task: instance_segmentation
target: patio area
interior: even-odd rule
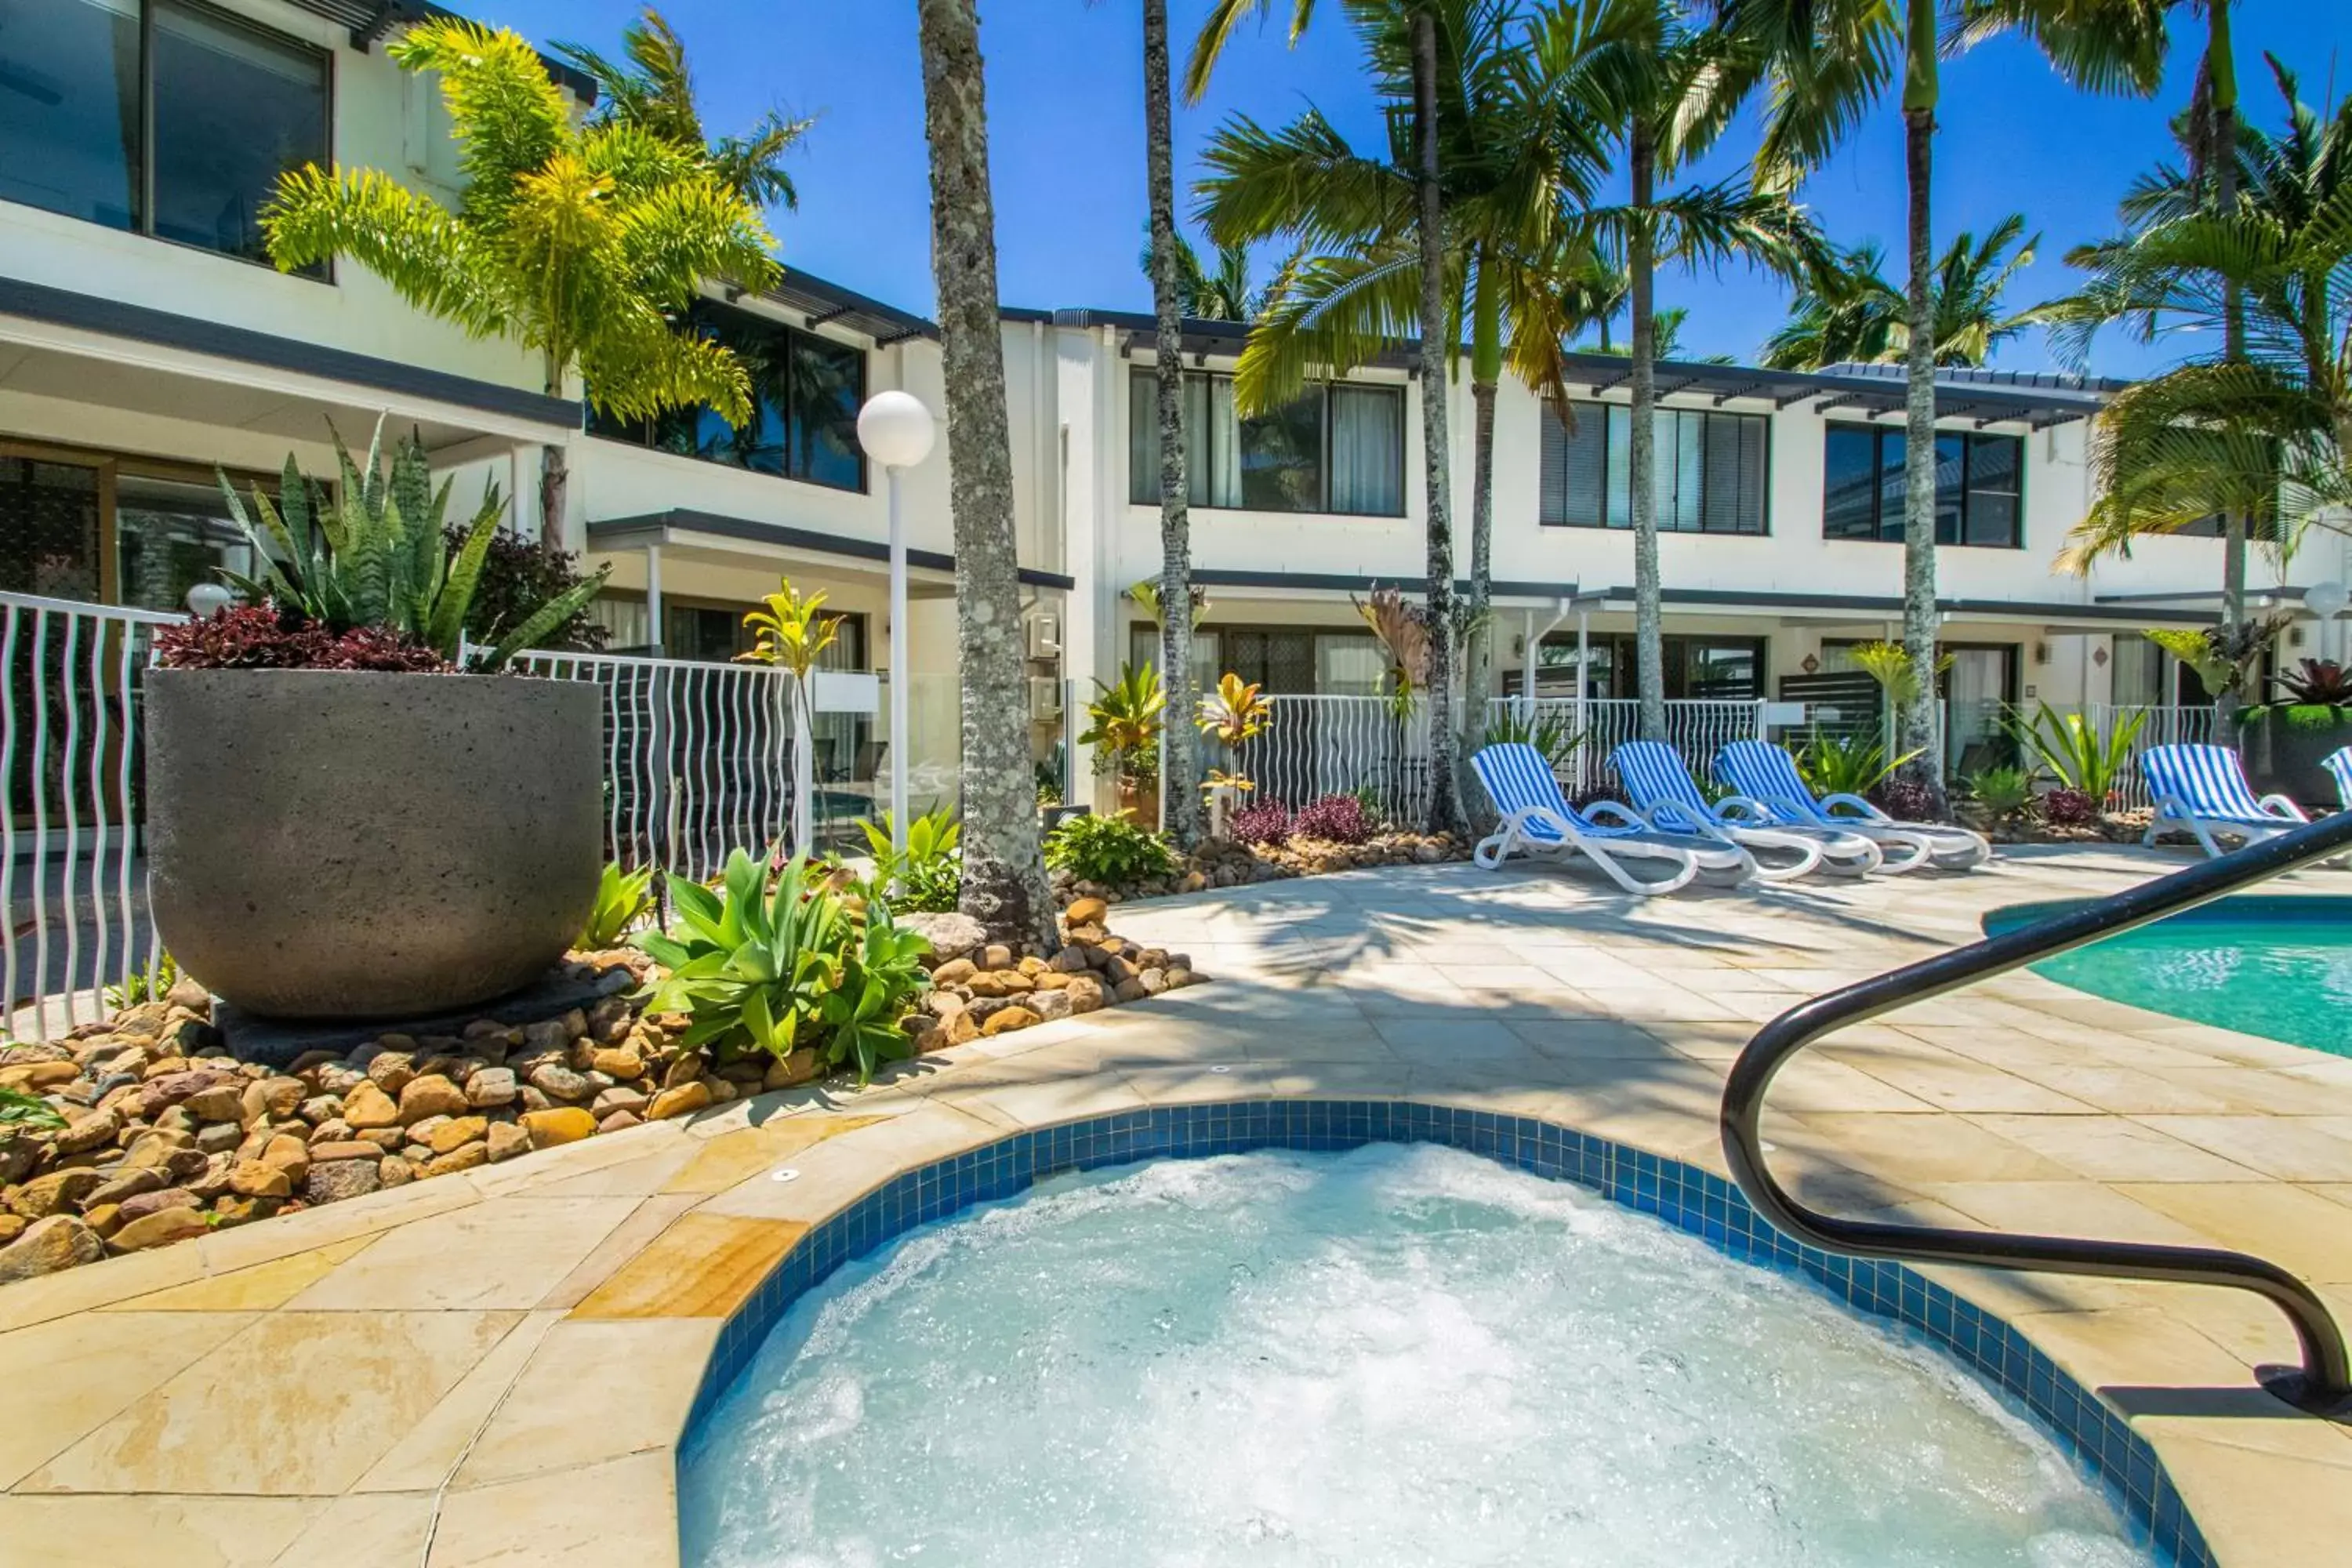
[[[1394,868],[1121,907],[1122,933],[1185,952],[1218,983],[926,1057],[864,1091],[780,1094],[0,1289],[0,1365],[13,1415],[0,1434],[0,1561],[448,1567],[533,1563],[657,1564],[677,1560],[674,1448],[725,1319],[814,1225],[894,1173],[1025,1129],[1157,1105],[1272,1097],[1390,1100],[1516,1112],[1723,1173],[1715,1118],[1725,1068],[1759,1022],[1823,989],[1973,939],[1986,909],[2115,891],[2182,861],[2155,851],[2013,850],[1985,872],[1627,900],[1580,870]],[[1766,1121],[1777,1163],[1801,1197],[1848,1215],[2244,1247],[2302,1275],[2352,1320],[2352,1060],[2156,1016],[2021,973],[1835,1037],[1783,1074]],[[2294,1359],[2286,1322],[2251,1296],[2189,1288],[1922,1269],[2012,1325],[2153,1443],[2221,1563],[2277,1568],[2336,1562],[2352,1532],[2352,1430],[2297,1416],[2253,1388],[2252,1366]],[[2270,890],[2336,893],[2351,878],[2315,871]]]

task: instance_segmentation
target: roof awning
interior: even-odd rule
[[[587,546],[591,553],[614,552],[655,546],[735,564],[805,560],[858,577],[886,578],[890,552],[886,541],[843,535],[683,509],[588,523]],[[951,582],[956,564],[951,553],[912,548],[907,552],[911,581]],[[1068,590],[1076,585],[1072,576],[1038,568],[1019,567],[1018,579],[1024,586]]]

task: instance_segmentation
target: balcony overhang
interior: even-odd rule
[[[685,509],[666,511],[590,522],[587,527],[587,550],[593,556],[658,547],[667,557],[731,566],[754,565],[772,570],[780,564],[803,562],[844,576],[887,583],[889,551],[886,541],[834,533]],[[911,588],[917,597],[943,595],[927,590],[951,592],[956,562],[950,553],[911,548],[907,552]],[[1076,584],[1069,575],[1037,568],[1020,567],[1017,578],[1025,587],[1068,590]]]

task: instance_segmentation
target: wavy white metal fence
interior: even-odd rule
[[[2211,743],[2216,734],[2216,713],[2212,706],[2131,706],[2095,704],[2084,710],[2085,719],[2104,736],[2114,735],[2117,723],[2127,722],[2134,714],[2141,717],[2140,726],[2132,742],[2130,758],[2118,773],[2116,785],[2117,804],[2124,809],[2147,808],[2153,804],[2138,764],[2141,754],[2154,745]]]
[[[607,856],[629,868],[651,865],[698,880],[715,876],[734,847],[760,848],[791,834],[793,807],[793,760],[788,673],[766,665],[707,663],[635,656],[534,651],[514,658],[519,671],[545,678],[594,681],[602,689]]]
[[[101,991],[154,968],[158,954],[147,910],[145,869],[137,840],[142,790],[141,688],[154,627],[181,616],[0,592],[0,766],[7,779],[7,810],[0,817],[0,873],[9,898],[8,921],[0,933],[0,979],[18,1031],[38,1038],[105,1016]]]
[[[1417,822],[1427,808],[1430,784],[1429,721],[1425,704],[1408,718],[1400,718],[1383,699],[1366,696],[1280,695],[1268,699],[1273,717],[1265,731],[1224,758],[1210,754],[1207,763],[1250,779],[1255,784],[1252,803],[1281,802],[1295,807],[1329,795],[1368,793],[1380,813],[1392,821]]]
[[[1580,702],[1571,698],[1540,698],[1530,703],[1516,697],[1489,700],[1489,727],[1507,722],[1517,732],[1532,726],[1539,742],[1550,745],[1555,772],[1571,793],[1614,792],[1620,782],[1609,760],[1617,746],[1640,737],[1639,701],[1632,699],[1588,699]],[[1715,753],[1732,741],[1763,737],[1766,704],[1759,700],[1675,700],[1667,701],[1664,740],[1675,748],[1696,776],[1706,779]]]

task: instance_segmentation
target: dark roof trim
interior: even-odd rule
[[[1733,609],[1830,609],[1901,615],[1905,606],[1902,597],[1777,592],[1767,590],[1667,589],[1662,595],[1668,603]],[[1982,615],[2022,616],[2049,619],[2090,619],[2144,622],[2149,618],[2147,610],[2105,604],[2030,602],[1953,597],[1937,599],[1937,609],[1952,616]],[[1633,585],[1620,585],[1607,590],[1610,600],[1632,600],[1636,595]],[[2213,621],[2219,617],[2192,611],[2164,618],[2189,621]]]
[[[764,298],[802,313],[813,325],[820,321],[835,323],[870,338],[879,346],[919,337],[937,338],[940,331],[933,321],[803,271],[785,268],[781,281],[766,292]]]
[[[591,548],[621,548],[664,542],[672,533],[698,533],[862,561],[887,563],[890,554],[887,542],[856,538],[686,509],[673,509],[666,511],[590,522],[586,531]],[[1072,589],[1076,581],[1070,575],[1022,566],[1018,571],[1019,582],[1031,586]],[[910,567],[950,573],[956,568],[950,553],[909,548],[907,553]]]
[[[0,314],[313,376],[370,389],[425,398],[572,431],[583,426],[583,408],[572,401],[433,370],[19,279],[0,278]]]
[[[1336,574],[1289,573],[1230,569],[1194,569],[1192,580],[1203,587],[1243,587],[1336,592],[1366,593],[1381,584],[1401,587],[1409,593],[1417,592],[1423,579],[1391,576],[1383,578]],[[1496,596],[1511,597],[1561,598],[1573,596],[1580,591],[1576,584],[1517,581],[1494,581],[1489,591]],[[1456,582],[1456,591],[1466,594],[1471,586],[1466,578]]]

